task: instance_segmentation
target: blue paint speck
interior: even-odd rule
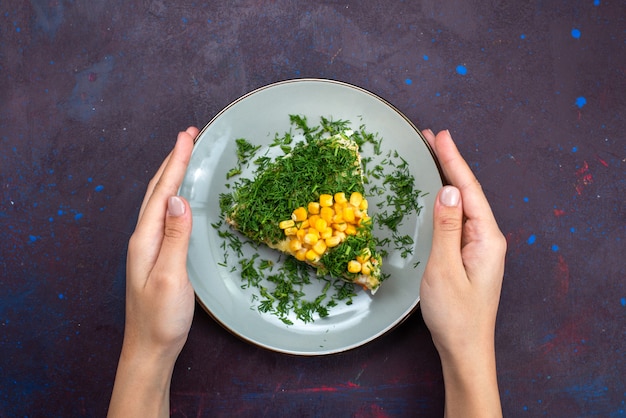
[[[93,181],[93,178],[90,177],[86,180],[90,183]]]
[[[65,297],[63,293],[59,293],[58,296],[58,298],[62,300]]]
[[[529,202],[529,198],[527,197],[523,197],[523,201],[525,202]]]
[[[576,39],[579,39],[581,35],[581,31],[579,29],[575,28],[574,27],[571,31],[571,36]]]
[[[559,249],[558,245],[554,244],[553,244],[551,248],[553,252],[557,252]]]
[[[626,297],[622,297],[620,301],[620,302],[622,306],[626,307]]]
[[[570,230],[571,233],[575,233],[576,232],[576,228],[575,227],[571,227]]]
[[[534,235],[530,235],[527,241],[528,244],[531,245],[535,243],[536,241],[536,235],[532,234]]]
[[[599,1],[601,0],[594,0],[594,6],[599,6],[601,2]]]
[[[429,56],[427,55],[423,55],[423,59],[426,61],[430,60],[429,59]]]
[[[436,92],[435,95],[436,97],[440,97],[441,95],[441,93],[440,92]]]
[[[183,24],[187,24],[188,22],[188,18],[184,17],[181,19],[181,20]]]
[[[61,216],[64,214],[64,211],[60,209],[57,211],[57,213],[60,217]]]
[[[21,32],[21,28],[20,27],[16,27],[16,32],[19,32],[17,33]]]
[[[572,146],[572,152],[575,153],[579,150],[578,149],[575,145],[573,148]]]
[[[408,78],[406,80],[405,78],[405,82],[407,85],[411,85],[412,83],[412,79]]]
[[[526,35],[525,34],[521,34],[520,37],[520,39],[526,39]]]
[[[74,217],[75,220],[80,220],[83,216],[83,214],[81,213],[77,213]]]
[[[104,186],[103,185],[99,185],[97,186],[93,189],[97,192],[101,192],[104,188]]]
[[[585,97],[581,96],[577,98],[576,99],[575,103],[577,107],[581,108],[586,105],[587,101]]]
[[[466,75],[467,73],[467,68],[463,65],[458,65],[456,68],[456,72],[461,75]]]
[[[29,235],[29,240],[32,244],[33,243],[37,240],[37,237],[33,235]]]

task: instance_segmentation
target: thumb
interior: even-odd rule
[[[184,268],[186,265],[187,253],[191,231],[192,223],[191,211],[187,201],[183,198],[178,196],[173,196],[168,199],[167,211],[165,220],[164,235],[159,256],[159,259],[165,262],[166,268],[177,269]]]
[[[438,262],[456,262],[460,257],[461,241],[463,226],[463,211],[460,190],[453,186],[445,186],[439,192],[434,207],[433,241],[432,246],[432,257],[435,257]]]

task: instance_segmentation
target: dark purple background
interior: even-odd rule
[[[389,100],[421,128],[450,129],[486,191],[510,247],[497,329],[499,383],[506,417],[621,417],[626,415],[626,280],[625,210],[626,8],[621,0],[556,1],[315,1],[1,0],[0,11],[0,416],[105,416],[123,333],[125,251],[147,183],[173,144],[178,131],[192,124],[202,126],[234,99],[262,85],[290,78],[317,77],[341,80],[363,87]],[[172,386],[173,416],[352,416],[357,417],[442,416],[443,390],[439,360],[419,312],[393,332],[361,348],[339,355],[317,358],[290,357],[256,348],[231,336],[198,307],[188,342],[178,361]]]

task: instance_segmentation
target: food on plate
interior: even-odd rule
[[[382,269],[382,256],[377,250],[372,231],[373,219],[368,213],[368,202],[366,198],[359,145],[352,137],[354,132],[348,128],[332,135],[315,135],[305,132],[303,140],[289,146],[286,153],[274,159],[264,160],[252,179],[243,179],[232,192],[221,197],[221,207],[227,223],[253,241],[265,244],[317,269],[318,275],[326,275],[356,284],[375,293],[383,280]]]

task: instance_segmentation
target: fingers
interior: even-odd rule
[[[172,150],[168,155],[162,163],[157,171],[149,183],[139,212],[139,219],[141,219],[142,215],[153,192],[155,187],[159,181],[164,171],[167,166],[173,152]],[[188,127],[184,133],[188,134],[195,140],[195,139],[199,132],[198,128],[191,126],[193,127]],[[183,134],[182,131],[179,135]]]
[[[194,143],[192,133],[197,133],[197,128],[189,128],[187,131],[179,133],[175,147],[155,176],[151,181],[143,204],[137,229],[141,229],[151,231],[154,233],[161,233],[163,229],[163,215],[166,211],[167,205],[167,201],[170,196],[176,195],[184,177],[191,155]]]
[[[186,131],[194,140],[195,142],[195,139],[199,133],[199,129],[195,127],[191,126],[192,127],[188,127]]]
[[[167,202],[167,210],[165,221],[163,240],[155,269],[165,278],[186,280],[186,274],[182,278],[180,273],[186,271],[186,265],[187,253],[192,226],[192,217],[188,202],[184,198],[177,196],[171,196]]]
[[[157,171],[148,184],[140,209],[138,219],[140,220],[142,216],[146,206],[154,190],[155,186],[159,180],[162,175],[164,170],[167,165],[172,153],[171,151],[164,160]]]
[[[466,216],[471,219],[486,219],[493,220],[493,215],[488,202],[477,179],[459,152],[450,135],[449,131],[441,131],[435,136],[431,130],[425,130],[423,133],[434,152],[441,166],[444,175],[450,183],[459,189],[463,198],[463,206]]]

